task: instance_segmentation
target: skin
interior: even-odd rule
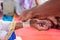
[[[35,0],[36,5],[40,5],[39,4],[38,2],[41,0]]]
[[[30,22],[31,27],[33,27],[39,30],[49,30],[47,29],[51,28],[52,25],[50,21],[48,20],[38,20],[40,21],[32,19]],[[48,25],[47,26],[47,24],[48,24]]]
[[[19,22],[17,23],[16,24],[15,30],[22,28],[23,28],[23,24]]]
[[[27,21],[27,20],[37,16],[43,17],[45,17],[41,19],[43,19],[49,16],[56,16],[60,17],[60,0],[56,1],[58,0],[51,0],[42,5],[38,6],[35,7],[29,10],[24,11],[20,16],[19,20],[22,21]]]
[[[29,10],[25,10],[20,16],[19,20],[24,22],[28,20],[29,19],[37,18],[38,19],[43,19],[47,18],[51,20],[52,20],[55,25],[59,24],[60,26],[60,22],[56,22],[58,21],[54,18],[57,17],[55,16],[60,17],[60,0],[56,1],[58,0],[49,0],[49,1],[42,5],[38,6],[35,7]],[[34,23],[34,25],[35,25],[35,24]],[[19,28],[19,27],[18,26],[18,28]]]

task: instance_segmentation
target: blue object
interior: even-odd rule
[[[13,17],[4,15],[2,19],[4,20],[2,21],[12,21]],[[16,36],[14,31],[11,36],[8,40],[12,40],[16,39]]]
[[[4,21],[12,21],[13,17],[4,15],[3,18]]]
[[[16,39],[16,36],[14,31],[11,36],[8,40],[12,40]]]

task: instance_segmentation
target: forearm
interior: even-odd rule
[[[35,15],[43,16],[47,16],[45,17],[50,16],[59,16],[60,18],[60,1],[49,1],[51,2],[46,2],[46,3],[38,7],[37,7],[31,9],[32,13],[32,15],[36,16]]]

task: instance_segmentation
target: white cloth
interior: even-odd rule
[[[10,16],[13,16],[14,14],[14,0],[4,0],[3,3],[3,14]]]
[[[29,20],[25,22],[23,22],[23,27],[30,27],[30,20]]]
[[[39,1],[40,5],[41,5],[48,1],[49,0],[41,0]]]
[[[21,8],[20,1],[21,0],[14,0],[15,2],[15,7],[17,15],[21,15],[21,14],[23,11],[24,10],[22,6]]]
[[[4,39],[7,35],[9,32],[11,26],[11,22],[10,21],[6,21],[0,20],[0,39]]]

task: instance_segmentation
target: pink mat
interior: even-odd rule
[[[27,27],[29,28],[24,28],[16,30],[15,32],[17,36],[22,36],[20,37],[24,40],[60,40],[60,30],[52,29],[45,31],[39,31],[31,27]]]

